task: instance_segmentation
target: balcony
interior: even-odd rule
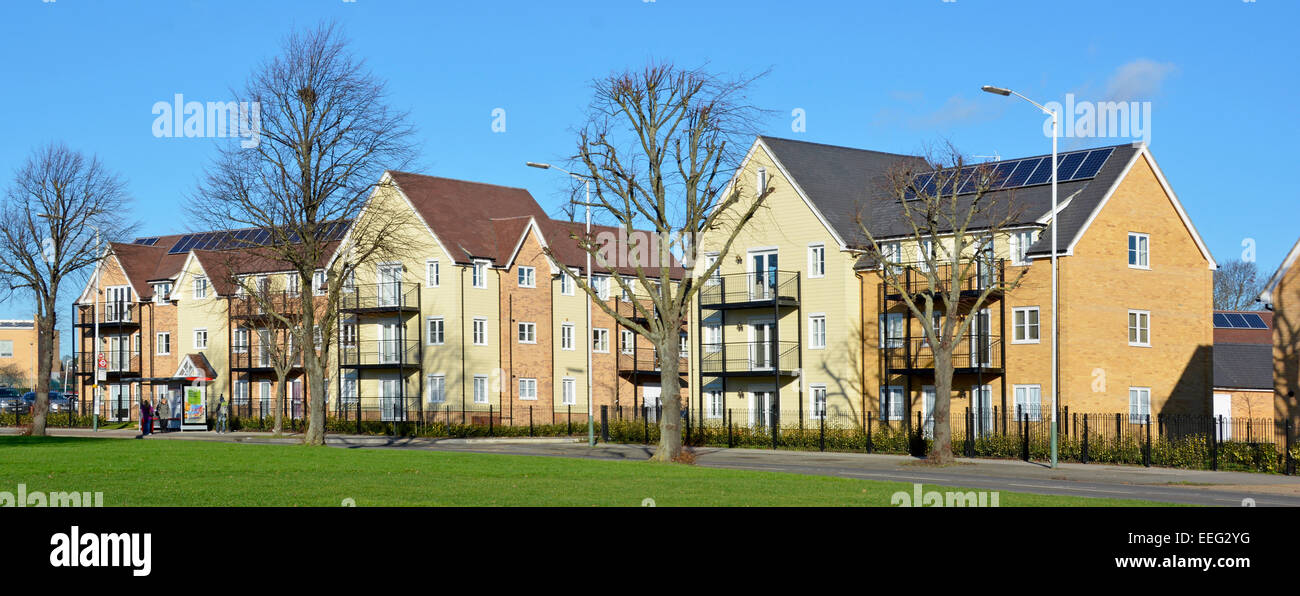
[[[270,350],[262,350],[255,341],[252,345],[237,344],[233,346],[230,356],[230,366],[233,371],[273,371],[277,359],[277,354]],[[303,357],[299,354],[296,359],[290,366],[290,370],[302,368]]]
[[[110,379],[128,378],[139,377],[141,369],[141,355],[137,350],[102,350],[98,353],[103,356],[107,362],[106,376]],[[96,363],[96,355],[94,351],[81,352],[76,355],[76,365],[75,369],[79,374],[87,376],[93,375],[97,368]]]
[[[718,344],[702,344],[699,358],[701,374],[712,376],[743,376],[768,377],[776,375],[795,376],[799,375],[799,342],[729,342]]]
[[[798,306],[800,298],[800,276],[798,272],[780,271],[765,271],[748,273],[716,275],[705,281],[700,293],[700,303],[702,308],[713,310],[756,308],[772,308],[782,306]]]
[[[981,347],[967,335],[956,347],[951,358],[955,374],[990,373],[994,374],[1002,372],[1002,339],[997,336],[986,336],[985,345]],[[887,372],[909,373],[934,373],[934,351],[926,339],[914,339],[910,341],[899,339],[891,339],[883,350],[884,364]]]
[[[637,305],[644,309],[646,313],[657,316],[658,312],[656,307],[651,299],[643,296],[639,296],[634,300],[628,300],[622,299],[614,300],[614,308],[616,313],[634,321],[640,323],[645,323],[646,319],[645,314],[640,310],[638,310]],[[687,322],[688,318],[684,316],[683,321],[684,326]]]
[[[348,342],[339,346],[339,366],[345,368],[408,368],[420,366],[420,348],[419,341],[415,339],[403,340],[377,340]]]
[[[341,312],[360,314],[415,313],[419,311],[419,283],[411,283],[389,282],[391,283],[359,284],[349,288],[345,288],[340,297],[339,308]]]
[[[896,301],[902,300],[902,290],[913,296],[932,294],[942,301],[951,289],[954,264],[939,264],[934,267],[934,283],[932,287],[929,277],[930,270],[925,263],[908,263],[895,266],[895,270],[902,273],[901,288],[896,288],[886,284],[882,284],[885,300]],[[959,271],[959,306],[970,307],[980,294],[991,288],[987,301],[1000,299],[1003,293],[1001,286],[1005,279],[1004,260],[999,259],[992,261],[976,261],[957,265],[961,267],[970,267],[969,271],[963,273]]]
[[[96,308],[98,308],[98,327],[103,330],[122,330],[139,328],[139,305],[129,301],[109,301],[103,302],[73,305],[73,327],[95,327]]]
[[[248,295],[237,295],[231,298],[229,304],[230,319],[247,320],[273,320],[272,312],[290,318],[296,318],[301,308],[301,297],[300,293],[282,292],[265,292],[256,297]]]
[[[658,375],[661,369],[660,360],[656,349],[652,347],[641,347],[628,351],[619,351],[617,360],[618,372],[623,373],[650,374]],[[685,375],[688,371],[688,359],[685,355],[678,358],[678,372]]]

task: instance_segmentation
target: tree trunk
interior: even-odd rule
[[[934,350],[935,370],[935,401],[932,414],[933,420],[933,438],[928,460],[931,464],[942,465],[953,463],[952,442],[952,434],[950,422],[952,380],[953,376],[953,365],[952,358],[953,340],[949,340]]]
[[[674,462],[680,457],[682,449],[679,366],[680,346],[677,330],[679,327],[666,327],[672,331],[664,332],[664,337],[655,343],[659,359],[661,394],[660,401],[662,405],[660,424],[661,435],[658,448],[651,459],[655,461]]]
[[[303,442],[307,445],[325,445],[325,427],[326,399],[324,383],[324,373],[320,358],[311,350],[306,350],[305,355],[309,402],[308,408],[309,422]]]
[[[43,307],[44,315],[37,314],[38,337],[37,342],[37,368],[34,388],[35,396],[32,412],[32,419],[31,436],[45,436],[49,401],[50,375],[52,367],[53,334],[56,318],[52,302],[48,300]]]
[[[274,422],[273,433],[279,435],[282,431],[282,408],[286,400],[287,392],[287,374],[277,371],[277,387],[275,403],[273,405],[274,410],[273,417]]]

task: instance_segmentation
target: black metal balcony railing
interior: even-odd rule
[[[98,322],[102,325],[138,325],[138,305],[129,301],[108,301],[95,303],[77,304],[73,311],[75,317],[73,322],[74,326],[92,326],[96,321],[96,308],[98,308]]]
[[[997,336],[985,336],[985,342],[979,342],[968,335],[963,338],[953,351],[952,363],[955,370],[1002,370],[1001,349],[1001,338]],[[931,370],[935,368],[934,351],[926,339],[914,339],[909,342],[902,339],[888,339],[884,351],[885,365],[892,370]]]
[[[705,280],[700,295],[701,304],[706,308],[731,308],[768,306],[774,303],[793,305],[798,303],[800,298],[800,276],[798,272],[782,271],[765,271],[737,274],[717,275]]]
[[[413,310],[419,308],[419,283],[392,283],[358,284],[344,290],[340,297],[340,310],[349,312],[370,311],[386,311]]]
[[[931,268],[925,263],[904,263],[893,267],[902,274],[902,286],[909,294],[928,293],[932,291],[938,294],[946,293],[951,287],[954,265],[949,263],[938,264]],[[959,272],[958,286],[963,293],[982,291],[987,288],[996,288],[1004,279],[1004,260],[996,259],[991,261],[981,260],[956,265],[956,267],[970,267],[969,271]],[[886,283],[886,293],[892,295],[898,294],[898,289]],[[929,278],[930,272],[934,274],[933,286]]]
[[[107,364],[106,370],[109,374],[130,373],[138,373],[141,369],[141,356],[139,352],[131,349],[120,350],[102,350],[98,353],[103,356]],[[97,368],[95,351],[79,352],[76,359],[76,370],[84,374],[93,374]]]
[[[618,355],[618,370],[622,372],[659,372],[661,368],[661,362],[656,348],[650,347],[639,347],[629,351],[620,351]],[[684,355],[680,355],[678,361],[678,372],[685,375],[688,371],[688,358]]]
[[[356,341],[339,345],[339,358],[340,366],[347,367],[398,367],[419,366],[420,346],[417,339],[407,339],[403,340],[378,340]]]
[[[265,349],[255,340],[252,344],[241,344],[237,343],[232,346],[230,358],[231,368],[237,370],[264,369],[272,369],[280,361],[287,357],[287,348],[281,347],[277,349]],[[297,353],[289,368],[301,368],[303,364],[302,353]]]
[[[271,312],[288,317],[296,317],[301,310],[301,294],[292,292],[283,291],[281,292],[264,292],[256,296],[238,294],[230,299],[230,318],[235,319],[247,319],[269,317]]]
[[[705,374],[755,374],[793,371],[799,367],[799,342],[729,342],[718,344],[702,344],[699,360],[701,372]]]

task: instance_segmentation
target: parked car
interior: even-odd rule
[[[30,404],[23,399],[16,390],[10,387],[0,387],[0,412],[8,413],[25,414],[30,411]]]
[[[54,413],[68,411],[71,407],[71,403],[69,399],[59,392],[53,391],[49,391],[49,412]],[[28,392],[22,396],[22,400],[26,403],[29,412],[34,406],[36,392]]]

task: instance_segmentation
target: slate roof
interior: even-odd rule
[[[1272,390],[1274,386],[1272,345],[1255,343],[1215,343],[1213,349],[1213,385],[1217,388],[1227,388]]]

